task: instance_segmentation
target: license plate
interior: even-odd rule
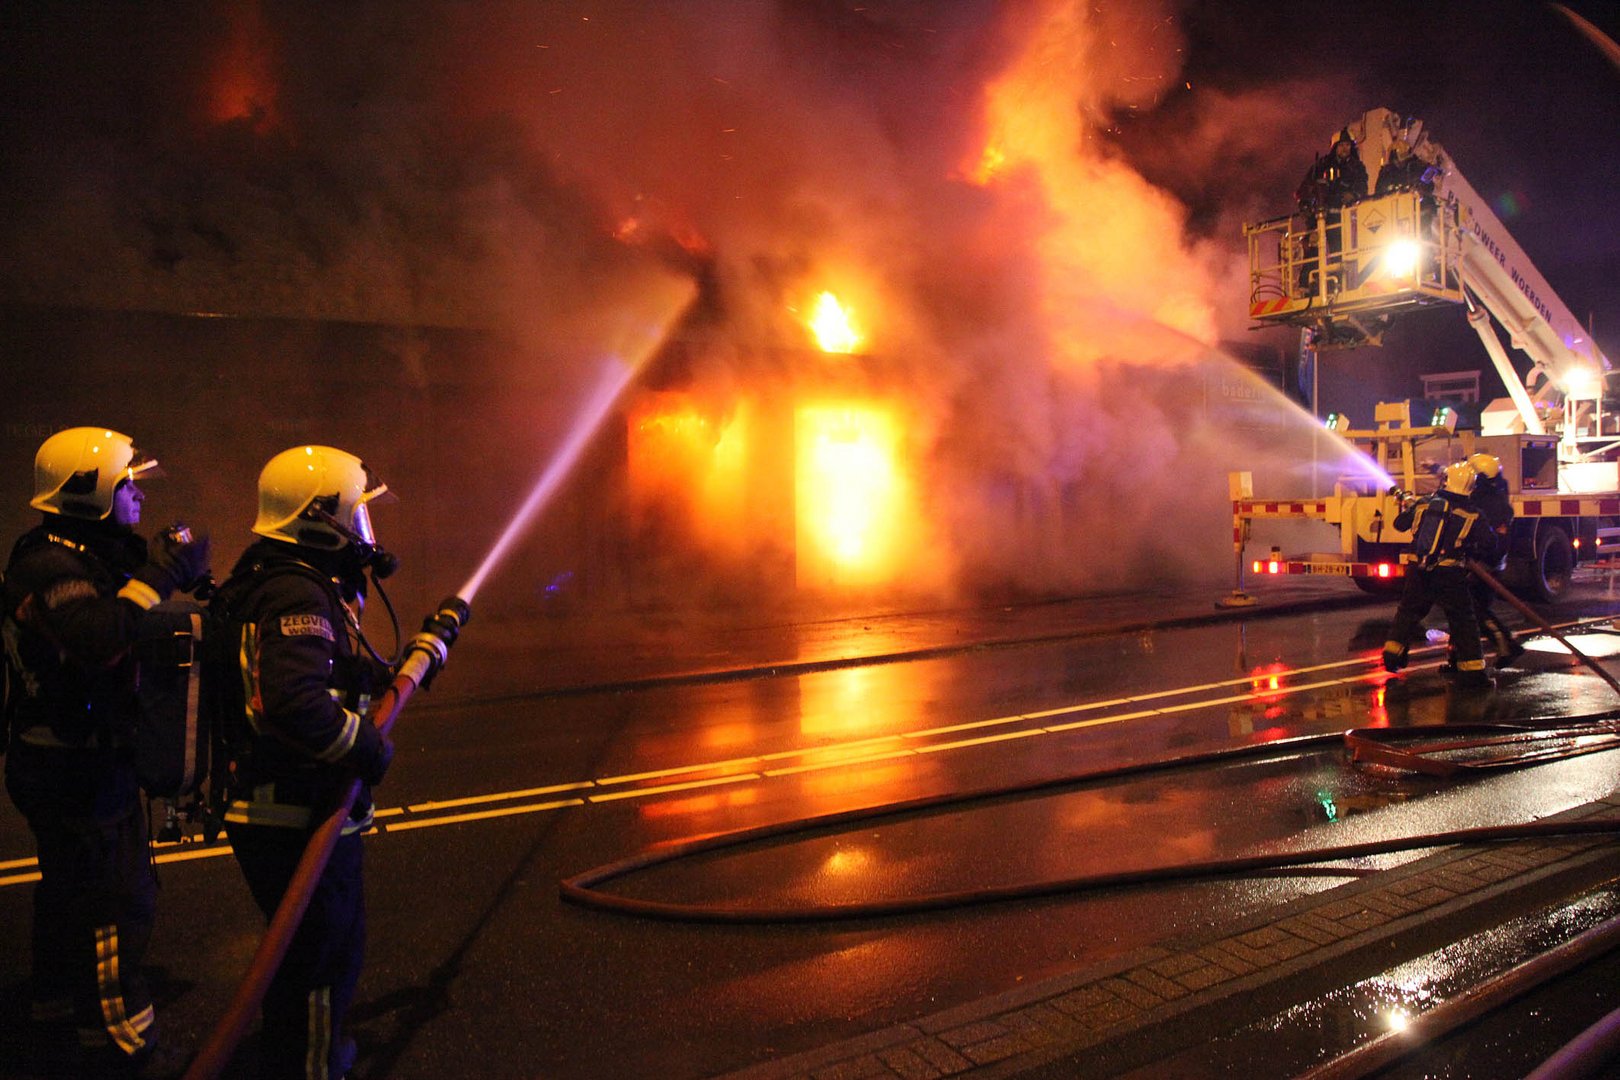
[[[1351,567],[1347,564],[1307,564],[1307,573],[1343,576],[1351,576]]]

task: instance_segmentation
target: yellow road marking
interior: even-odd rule
[[[445,800],[436,800],[406,805],[405,809],[412,813],[420,813],[499,800],[525,798],[593,787],[593,782],[582,782],[564,783],[520,790],[493,795],[471,796],[462,798]],[[376,816],[381,816],[385,811],[378,811]]]
[[[617,792],[587,796],[585,800],[594,803],[641,797],[647,795],[698,788],[761,779],[758,773],[744,773],[735,775],[643,788],[635,788]]]
[[[773,778],[836,767],[846,767],[902,757],[913,756],[919,752],[910,748],[900,748],[888,752],[841,759],[834,761],[820,761],[794,766],[789,766],[765,771],[763,775]]]
[[[418,820],[410,820],[388,825],[385,831],[389,833],[465,822],[551,810],[566,807],[583,805],[585,800],[575,798],[548,802],[498,808],[483,811],[446,815]]]
[[[1202,684],[856,740],[824,747],[802,748],[699,764],[445,800],[435,800],[376,810],[374,817],[390,819],[423,812],[432,816],[389,822],[381,832],[398,832],[722,785],[977,746],[1140,719],[1254,701],[1258,696],[1283,697],[1312,690],[1378,679],[1383,672],[1373,670],[1351,676],[1139,710],[935,744],[852,755],[849,751],[967,731],[1255,683],[1257,676],[1250,675]],[[805,759],[801,764],[681,782],[455,814],[434,813],[444,809],[595,788],[732,767],[752,766],[794,757]],[[218,857],[232,853],[228,842],[209,845],[191,842],[156,846],[155,861],[162,864]],[[1264,678],[1282,679],[1346,667],[1376,664],[1379,656],[1373,655],[1265,673]],[[0,877],[0,888],[40,880],[35,858],[0,861],[0,871],[22,869],[24,873]],[[1606,616],[1557,625],[1561,628],[1609,620]],[[1442,646],[1413,649],[1413,655],[1438,652]]]

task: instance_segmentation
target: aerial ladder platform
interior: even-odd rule
[[[1399,556],[1410,536],[1392,529],[1399,503],[1375,478],[1386,477],[1408,491],[1434,490],[1433,466],[1483,449],[1502,460],[1516,512],[1507,576],[1522,590],[1545,599],[1560,592],[1577,562],[1594,558],[1605,544],[1620,548],[1620,414],[1608,408],[1605,393],[1611,363],[1439,143],[1429,138],[1421,123],[1380,107],[1346,125],[1367,170],[1369,191],[1338,207],[1308,207],[1245,227],[1250,266],[1249,315],[1253,328],[1297,327],[1303,362],[1321,351],[1380,345],[1392,322],[1412,312],[1440,307],[1461,310],[1479,338],[1506,393],[1482,408],[1477,428],[1458,430],[1456,413],[1442,409],[1413,421],[1406,402],[1381,405],[1374,426],[1354,430],[1343,417],[1330,413],[1325,425],[1372,459],[1375,469],[1338,479],[1331,497],[1255,498],[1246,474],[1233,474],[1232,491],[1238,583],[1231,602],[1242,602],[1244,567],[1261,574],[1312,573],[1345,575],[1373,592],[1397,585],[1405,570]],[[1245,548],[1255,519],[1312,517],[1339,530],[1339,551],[1246,561]],[[1376,195],[1378,175],[1398,141],[1424,165],[1422,182]],[[1522,376],[1508,347],[1529,358]]]

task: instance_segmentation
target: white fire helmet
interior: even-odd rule
[[[339,549],[349,544],[351,535],[368,544],[376,543],[367,505],[387,494],[387,489],[357,456],[331,447],[305,444],[276,454],[262,469],[258,485],[259,510],[252,532],[260,536],[323,549]]]
[[[37,452],[35,462],[35,493],[29,504],[39,510],[71,517],[98,520],[105,520],[112,511],[115,491],[122,482],[163,475],[156,460],[145,458],[127,435],[102,428],[78,427],[60,431],[46,439]]]
[[[1459,461],[1448,466],[1445,471],[1444,490],[1453,494],[1466,496],[1472,492],[1478,476],[1475,466],[1468,461]]]
[[[1479,475],[1487,479],[1494,479],[1500,475],[1501,469],[1500,459],[1495,455],[1484,452],[1477,452],[1467,459]]]

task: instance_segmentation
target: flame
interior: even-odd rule
[[[216,62],[205,105],[207,119],[215,125],[246,122],[253,131],[262,133],[280,124],[277,102],[279,90],[274,72],[269,31],[258,3],[248,2],[229,6],[227,13],[229,24],[228,37]]]
[[[748,539],[747,490],[751,413],[746,404],[738,404],[727,417],[717,417],[702,409],[691,395],[679,392],[651,393],[633,414],[629,423],[628,470],[631,491],[644,507],[656,504],[677,514],[696,539],[712,550],[734,551]]]
[[[853,354],[863,342],[864,338],[851,322],[850,313],[832,292],[824,291],[817,296],[808,320],[808,326],[823,352],[839,354]]]
[[[992,143],[985,147],[977,165],[968,172],[972,182],[979,186],[987,186],[1005,166],[1007,159],[1006,153],[996,144]]]
[[[871,404],[832,404],[800,407],[795,423],[798,442],[797,497],[799,584],[858,584],[885,581],[897,567],[909,501],[906,481],[899,464],[901,426],[893,411]]]
[[[1042,203],[1044,230],[1039,245],[1046,322],[1056,356],[1072,364],[1087,364],[1113,355],[1146,359],[1149,347],[1172,358],[1186,351],[1182,335],[1207,343],[1217,338],[1208,272],[1184,245],[1181,206],[1118,159],[1100,151],[1086,118],[1092,110],[1076,106],[1076,96],[1097,81],[1086,68],[1087,46],[1100,31],[1086,0],[1044,0],[1031,8],[1030,33],[1019,55],[985,90],[986,134],[978,159],[965,164],[961,171],[984,187],[1018,178]],[[1171,329],[1169,336],[1151,332],[1155,325]]]

